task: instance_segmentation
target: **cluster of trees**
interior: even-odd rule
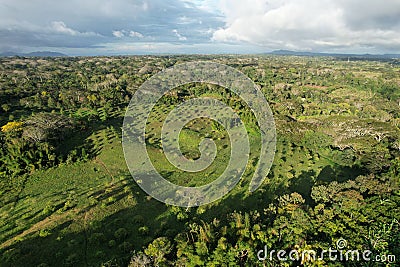
[[[260,85],[274,112],[278,133],[287,140],[282,157],[276,160],[269,176],[271,181],[264,194],[276,194],[272,199],[260,193],[257,207],[246,211],[229,213],[222,217],[207,220],[191,219],[197,217],[201,208],[195,214],[182,210],[179,216],[185,222],[186,230],[174,236],[160,236],[141,251],[135,252],[130,261],[130,266],[171,266],[288,266],[292,264],[310,266],[339,266],[352,263],[311,260],[289,263],[276,260],[261,262],[257,259],[257,250],[265,248],[303,251],[311,249],[318,251],[335,247],[338,239],[345,238],[352,249],[372,250],[373,255],[400,255],[398,248],[400,244],[398,206],[400,200],[399,189],[399,148],[398,105],[400,89],[394,69],[389,66],[380,70],[382,77],[370,78],[370,73],[374,71],[370,62],[361,62],[357,65],[347,66],[345,62],[296,58],[285,60],[273,58],[267,66],[262,64],[262,59],[249,59],[234,65]],[[199,94],[213,95],[213,89],[198,85],[186,88],[173,96],[176,104],[179,99]],[[234,95],[220,89],[214,97],[225,99],[243,113],[247,110]],[[317,173],[313,171],[299,171],[301,163],[317,164],[321,159],[331,163]],[[369,262],[358,262],[359,266],[370,266]],[[298,161],[292,158],[302,154]],[[394,263],[384,262],[383,265],[389,266]],[[280,194],[270,188],[282,190]],[[157,254],[152,250],[158,246]],[[388,72],[393,74],[389,79]],[[259,203],[270,203],[265,206]],[[225,63],[231,63],[225,58]]]
[[[22,122],[18,121],[11,121],[2,127],[2,132],[0,136],[0,174],[4,177],[12,177],[33,171],[39,169],[55,166],[62,161],[62,157],[58,155],[56,149],[59,143],[70,135],[74,128],[74,121],[63,115],[48,113],[39,113],[29,117],[28,119]]]
[[[117,228],[93,234],[87,241],[102,252],[95,256],[105,265],[157,266],[291,266],[278,260],[260,262],[255,254],[266,246],[271,249],[323,250],[334,247],[338,239],[345,238],[351,248],[369,250],[375,254],[400,255],[399,217],[400,137],[400,100],[399,69],[397,65],[363,61],[352,63],[337,61],[333,58],[216,56],[212,58],[205,56],[201,60],[215,60],[241,70],[260,86],[274,113],[278,136],[276,158],[266,183],[260,190],[250,195],[244,193],[247,186],[239,182],[238,189],[222,201],[207,206],[189,209],[168,207],[169,216],[180,224],[176,229],[166,229],[173,226],[167,224],[153,233],[141,218],[138,232],[141,238],[152,237],[144,247],[138,249],[130,229],[113,224]],[[91,145],[100,150],[102,144],[92,144],[86,138],[98,128],[109,129],[113,138],[120,140],[120,130],[115,124],[122,125],[123,106],[127,105],[136,88],[157,71],[181,62],[200,59],[194,56],[150,57],[113,57],[38,59],[8,58],[0,59],[0,178],[15,177],[60,164],[89,159]],[[155,111],[161,119],[169,109],[194,96],[209,96],[223,101],[238,113],[251,133],[252,157],[245,176],[250,174],[257,162],[255,148],[258,138],[255,117],[240,98],[228,90],[217,86],[198,83],[185,85],[165,95],[159,102],[160,108]],[[155,150],[161,150],[159,134],[152,127],[160,124],[158,117],[149,122],[148,144]],[[309,261],[292,264],[311,266],[341,266],[344,262]],[[75,253],[65,260],[66,265],[84,264]],[[211,130],[222,134],[222,125],[212,123]],[[117,257],[103,252],[115,248],[122,252]],[[108,196],[107,201],[114,203],[122,200]],[[186,131],[200,131],[189,127]],[[122,174],[126,169],[120,165]],[[47,237],[44,231],[40,237]]]
[[[173,237],[159,237],[152,241],[143,251],[135,252],[131,259],[129,266],[135,267],[144,266],[266,266],[280,266],[285,263],[276,258],[271,259],[267,257],[266,261],[260,261],[257,256],[257,252],[266,246],[270,250],[296,250],[300,253],[306,250],[313,250],[319,253],[330,248],[336,248],[336,241],[342,238],[346,239],[349,250],[370,250],[372,260],[377,255],[399,255],[400,251],[400,223],[396,217],[396,206],[400,197],[398,184],[394,177],[386,177],[378,178],[373,175],[362,175],[353,180],[339,183],[335,182],[313,186],[311,194],[312,203],[308,203],[301,194],[294,192],[277,197],[271,204],[264,206],[262,210],[254,210],[243,212],[232,212],[225,217],[215,218],[209,222],[187,219],[185,231]],[[330,261],[329,258],[321,259],[317,257],[293,262],[286,265],[323,266],[329,264],[333,266],[339,266],[353,263],[342,261]],[[370,266],[368,262],[357,261],[358,266]],[[397,165],[392,171],[398,174],[400,170]],[[389,266],[394,263],[383,262],[382,265]]]
[[[32,58],[28,59],[16,58],[2,58],[0,64],[0,125],[3,129],[0,133],[0,164],[0,177],[12,177],[40,169],[55,166],[62,162],[71,162],[87,159],[88,155],[85,151],[85,147],[73,147],[69,150],[63,147],[64,141],[73,135],[86,130],[90,128],[90,124],[103,123],[112,117],[113,108],[120,110],[120,106],[128,103],[133,92],[144,80],[138,72],[142,67],[139,63],[134,70],[120,70],[118,66],[124,66],[130,61],[123,57],[116,61],[104,59],[103,65],[92,59],[76,59],[72,58],[44,59]]]

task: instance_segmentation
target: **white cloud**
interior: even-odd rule
[[[76,35],[80,33],[79,32],[67,27],[65,23],[61,21],[53,21],[51,24],[52,29],[57,32],[60,33],[72,35]]]
[[[114,31],[112,32],[113,36],[114,36],[118,38],[121,38],[125,36],[124,32],[122,31]]]
[[[196,44],[193,48],[204,50],[206,46],[211,54],[225,46],[231,51],[269,51],[274,49],[309,50],[319,51],[376,53],[400,51],[400,0],[221,0],[85,0],[56,1],[52,0],[20,0],[16,1],[0,0],[0,51],[14,47],[20,50],[38,50],[42,47],[83,49],[87,47],[89,53],[102,46],[107,46],[111,43],[124,43],[128,41],[138,43],[159,43],[165,46],[169,43],[173,44],[173,49],[181,50],[183,44],[187,47]]]
[[[215,13],[215,12],[219,13],[220,9],[220,1],[212,0],[181,0],[189,7],[197,8],[204,11],[209,12]]]
[[[117,38],[122,38],[128,36],[134,38],[140,38],[138,39],[144,38],[144,35],[139,32],[134,31],[122,30],[116,30],[112,32],[113,36]]]
[[[56,32],[56,33],[69,35],[76,36],[100,36],[100,34],[93,32],[81,32],[70,28],[62,21],[52,21],[50,24],[50,28],[52,32]]]
[[[400,44],[398,36],[400,36],[400,27],[394,29],[393,25],[400,25],[400,1],[396,0],[383,1],[373,0],[366,1],[356,0],[266,0],[221,0],[221,9],[225,17],[225,27],[221,28],[214,32],[212,39],[216,41],[229,42],[246,42],[274,49],[280,49],[285,48],[301,50],[326,50],[349,47],[353,48],[372,47],[379,47],[384,43],[400,49]]]
[[[182,25],[186,24],[199,23],[201,22],[196,18],[190,18],[186,16],[182,16],[177,19],[178,20],[178,24],[182,24]]]
[[[184,36],[179,33],[177,29],[173,29],[172,31],[180,41],[186,41],[187,39],[188,38]]]
[[[241,45],[229,44],[221,44],[217,46],[211,43],[194,44],[184,43],[155,42],[154,42],[123,42],[119,43],[105,43],[101,46],[105,48],[92,49],[91,52],[96,54],[118,54],[122,53],[131,54],[140,54],[163,53],[193,53],[193,51],[197,51],[197,53],[206,54],[210,53],[214,54],[231,53],[261,53],[264,51],[258,47],[253,47],[251,46],[245,47]]]
[[[144,35],[138,32],[132,31],[130,31],[129,34],[130,37],[139,38],[144,38]]]
[[[210,35],[197,34],[201,31],[211,28],[216,28],[223,26],[223,22],[213,12],[208,12],[193,5],[186,6],[182,0],[172,0],[168,1],[162,0],[80,0],[61,1],[47,0],[20,0],[16,1],[0,0],[0,52],[11,49],[29,51],[42,50],[46,47],[65,49],[73,47],[79,49],[87,48],[90,53],[92,49],[105,43],[122,42],[129,38],[138,42],[157,42],[164,43],[173,42],[210,43]],[[179,35],[172,33],[172,29],[176,29]]]

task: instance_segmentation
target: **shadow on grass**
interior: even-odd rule
[[[312,206],[315,204],[311,197],[311,192],[314,185],[328,184],[334,181],[341,183],[350,180],[354,180],[358,176],[366,173],[366,170],[356,165],[354,166],[343,166],[337,165],[333,167],[329,165],[323,168],[318,175],[314,170],[306,171],[302,171],[300,175],[292,179],[290,184],[288,193],[296,192],[301,194],[305,200],[308,205]]]
[[[75,131],[68,139],[61,142],[58,146],[58,154],[65,158],[72,153],[77,153],[76,157],[82,157],[82,149],[84,149],[88,159],[94,158],[100,154],[105,145],[107,141],[111,140],[115,137],[121,138],[122,132],[120,131],[123,121],[123,115],[120,116],[112,117],[105,121],[92,121],[82,126]],[[107,132],[106,136],[93,140],[88,137],[95,136],[99,135],[103,130],[109,130],[113,133]]]
[[[161,216],[167,211],[168,207],[162,203],[150,198],[136,186],[132,179],[127,179],[119,181],[107,188],[103,188],[93,193],[86,191],[88,198],[95,199],[95,203],[80,208],[75,212],[74,208],[68,208],[58,214],[55,210],[53,214],[61,216],[67,211],[71,213],[67,221],[55,227],[51,225],[46,225],[23,237],[0,251],[0,266],[37,266],[41,264],[48,264],[42,266],[98,266],[102,263],[113,259],[121,265],[125,265],[129,260],[132,250],[140,250],[148,243],[158,236],[173,236],[183,229],[185,223],[178,223],[174,216]],[[127,208],[120,208],[119,203],[129,198],[133,199],[134,204]],[[112,213],[98,220],[96,216],[102,213]],[[63,202],[55,207],[59,210],[65,207]],[[35,213],[39,219],[44,219],[42,215]],[[21,210],[20,214],[25,211]]]
[[[312,205],[311,192],[312,187],[316,184],[353,179],[362,171],[358,168],[353,168],[337,166],[333,168],[327,165],[318,176],[314,171],[303,172],[297,177],[292,178],[290,186],[285,186],[284,183],[270,183],[251,194],[247,193],[248,189],[246,183],[238,183],[238,190],[228,195],[223,199],[206,206],[204,213],[199,214],[197,208],[192,208],[187,211],[183,208],[177,210],[186,214],[186,218],[178,219],[177,213],[172,211],[170,207],[149,197],[139,188],[131,177],[127,175],[107,188],[101,188],[94,192],[86,192],[88,198],[93,198],[97,201],[79,209],[75,216],[53,228],[40,228],[36,232],[24,237],[19,241],[2,249],[0,258],[1,266],[60,266],[97,266],[107,262],[117,264],[112,266],[126,266],[133,251],[141,250],[157,237],[164,236],[168,237],[172,240],[176,234],[186,230],[190,222],[197,221],[210,222],[216,218],[223,224],[229,223],[229,214],[235,211],[243,213],[256,210],[261,211],[268,207],[271,203],[275,203],[280,196],[294,192],[302,194],[307,204]],[[129,200],[133,201],[131,205],[126,205],[121,209],[119,204]],[[109,214],[100,218],[96,214],[106,213],[106,210]]]

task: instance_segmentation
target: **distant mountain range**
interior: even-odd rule
[[[385,60],[396,59],[400,59],[400,54],[355,54],[333,53],[306,52],[286,50],[275,50],[275,51],[263,53],[269,55],[278,55],[297,56],[301,56],[318,57],[322,56],[329,57],[333,57],[345,59],[355,60],[368,59],[372,60],[376,59]],[[68,55],[62,53],[50,51],[37,51],[35,52],[26,53],[12,52],[6,52],[0,53],[0,57],[12,57],[16,56],[25,57],[68,57]]]
[[[0,57],[11,57],[15,56],[28,57],[67,57],[68,55],[61,53],[49,51],[37,51],[35,52],[26,53],[10,52],[4,52],[0,54]]]
[[[328,53],[306,52],[302,52],[286,50],[276,50],[265,54],[278,55],[282,55],[303,56],[327,56],[344,58],[361,59],[392,59],[396,58],[396,59],[400,58],[400,54],[350,54],[332,53]]]

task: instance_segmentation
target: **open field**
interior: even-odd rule
[[[257,266],[282,266],[276,259],[265,264],[257,259],[257,251],[267,246],[272,249],[322,250],[334,247],[338,239],[345,238],[350,249],[371,250],[374,255],[396,255],[400,259],[400,62],[395,60],[383,62],[375,61],[348,62],[326,57],[252,56],[145,56],[141,57],[37,58],[0,58],[0,147],[0,266],[129,266]],[[210,97],[220,100],[235,110],[246,125],[250,143],[250,158],[242,180],[222,199],[207,205],[193,208],[183,208],[166,205],[148,196],[135,182],[127,168],[121,144],[121,128],[126,108],[132,95],[144,81],[159,71],[175,64],[197,60],[207,60],[229,65],[241,71],[259,86],[270,105],[276,122],[277,144],[273,166],[261,188],[251,194],[247,190],[260,154],[260,135],[254,116],[240,97],[214,85],[198,83],[184,85],[163,96],[153,110],[147,125],[146,139],[147,149],[153,164],[166,179],[177,184],[190,186],[207,184],[217,178],[226,168],[230,153],[230,142],[223,127],[204,117],[186,125],[179,135],[182,152],[188,159],[197,159],[200,155],[197,145],[205,136],[214,139],[218,149],[216,160],[200,173],[185,173],[170,164],[163,153],[160,139],[161,127],[168,113],[178,104],[195,97]],[[319,260],[307,262],[307,266],[342,266],[340,262]],[[382,266],[395,266],[395,263],[384,262]]]

